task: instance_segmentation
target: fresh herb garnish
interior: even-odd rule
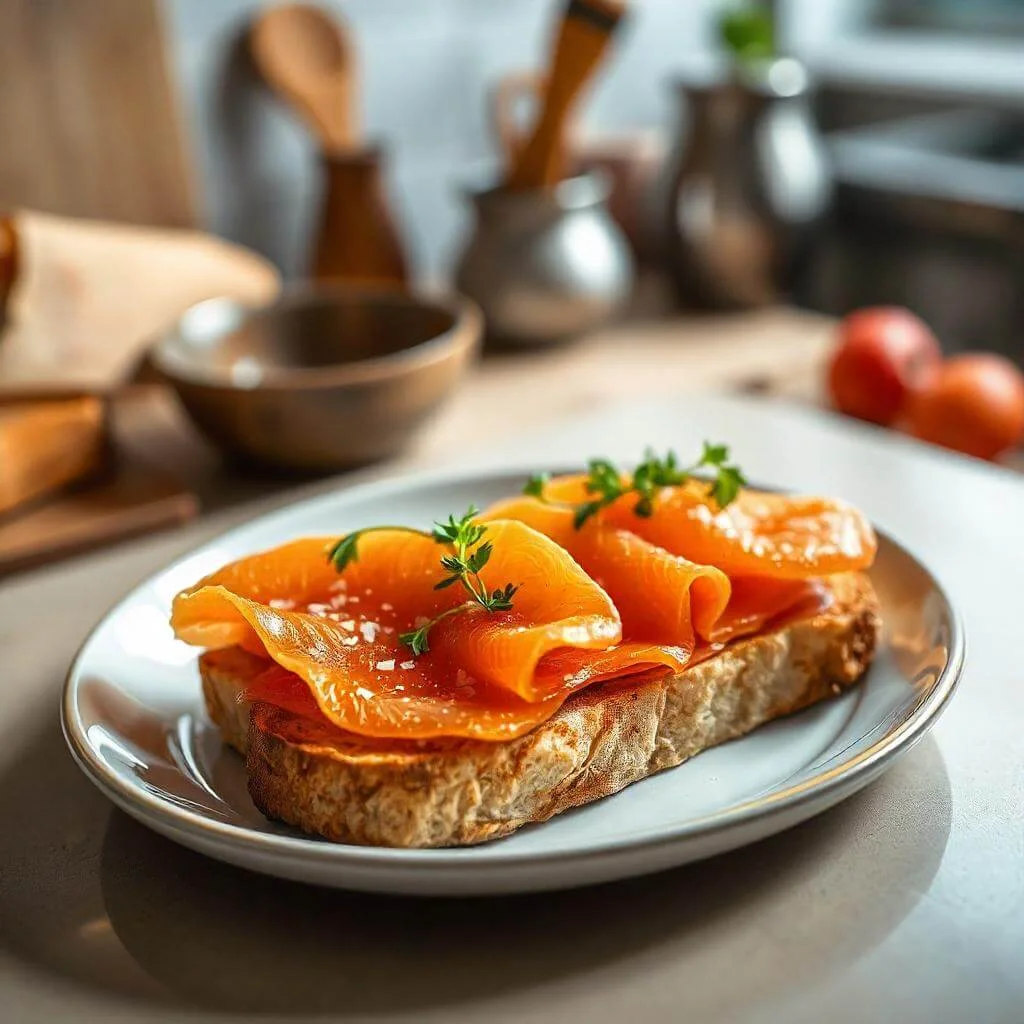
[[[538,473],[530,477],[523,489],[523,493],[530,496],[539,497],[543,497],[544,488],[550,480],[550,473]]]
[[[623,474],[614,464],[605,459],[590,459],[585,489],[592,497],[573,506],[575,528],[579,529],[602,509],[629,493],[638,496],[632,511],[645,519],[653,514],[658,489],[685,484],[699,469],[711,468],[716,471],[710,486],[710,493],[719,507],[723,509],[733,501],[746,481],[740,469],[728,462],[729,450],[727,446],[705,442],[701,458],[691,466],[680,467],[676,454],[671,450],[661,459],[651,449],[646,452],[644,461],[637,466],[631,477]],[[524,489],[524,493],[544,500],[545,475],[532,476]]]
[[[432,538],[433,534],[416,528],[405,526],[385,525],[360,529],[343,536],[332,546],[328,549],[327,556],[337,572],[341,573],[352,563],[358,561],[358,542],[363,535],[373,532],[392,531],[405,532],[427,538]]]
[[[339,572],[358,559],[358,541],[363,534],[385,530],[399,530],[430,538],[452,549],[452,553],[442,556],[440,563],[447,574],[433,587],[436,591],[460,583],[471,596],[470,600],[447,610],[413,630],[400,634],[399,639],[416,656],[429,651],[429,631],[443,619],[478,604],[490,613],[512,609],[512,600],[519,587],[510,583],[489,592],[479,573],[491,558],[493,542],[483,540],[487,527],[475,521],[480,511],[471,505],[465,515],[458,519],[451,515],[446,522],[437,522],[432,533],[408,527],[388,526],[364,528],[344,536],[329,549],[328,558]]]

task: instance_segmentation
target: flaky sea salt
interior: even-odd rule
[[[395,667],[395,659],[387,659],[376,663],[376,669],[380,671],[394,671]]]
[[[274,598],[269,601],[270,607],[276,610],[291,610],[295,608],[295,603],[293,600],[285,598]]]
[[[372,644],[375,640],[379,627],[377,623],[369,621],[360,622],[359,630],[365,641]]]
[[[475,685],[477,681],[460,668],[456,672],[456,694],[460,697],[468,699],[474,697],[476,693]]]

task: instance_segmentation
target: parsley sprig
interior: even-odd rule
[[[513,598],[519,587],[510,583],[489,591],[480,574],[493,553],[493,542],[484,539],[488,527],[476,521],[480,509],[472,506],[458,520],[451,514],[446,522],[436,522],[432,533],[405,526],[383,526],[364,528],[343,536],[328,550],[328,558],[339,573],[358,558],[358,541],[365,533],[386,530],[398,530],[430,538],[451,549],[451,553],[441,556],[440,563],[446,574],[433,588],[441,590],[460,583],[470,595],[470,600],[449,609],[414,629],[399,635],[399,640],[417,656],[429,651],[429,635],[432,628],[443,619],[477,605],[492,613],[511,609]]]
[[[735,499],[746,480],[738,466],[729,463],[728,446],[704,442],[701,458],[689,466],[681,467],[675,453],[670,450],[662,459],[650,448],[631,476],[624,474],[608,459],[590,459],[585,490],[594,497],[573,506],[575,528],[579,529],[598,512],[625,495],[634,494],[638,497],[632,511],[637,515],[648,519],[653,513],[658,489],[685,484],[699,470],[707,468],[716,470],[710,484],[710,494],[722,510]],[[544,491],[549,478],[545,473],[529,478],[523,493],[545,500]]]

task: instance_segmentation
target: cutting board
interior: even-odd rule
[[[193,226],[196,212],[182,127],[163,37],[159,0],[5,0],[0,5],[0,140],[0,212],[21,206],[54,213],[164,226]]]
[[[153,466],[139,462],[119,462],[107,478],[50,499],[37,507],[0,521],[0,577],[127,538],[185,522],[196,514],[198,507],[195,497],[181,487],[177,480]]]
[[[178,476],[163,469],[156,460],[139,451],[131,442],[130,434],[135,432],[134,394],[130,390],[109,401],[110,456],[105,469],[99,475],[93,474],[79,484],[0,516],[0,577],[123,539],[185,522],[198,512],[198,500]]]
[[[49,399],[0,402],[0,517],[81,479],[86,479],[102,471],[107,462],[106,409],[102,396],[85,394],[60,396]]]

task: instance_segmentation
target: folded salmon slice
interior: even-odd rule
[[[512,519],[527,523],[565,547],[610,595],[621,616],[626,640],[656,643],[721,643],[759,631],[788,613],[806,609],[810,614],[828,600],[819,579],[830,574],[864,568],[872,563],[877,545],[871,527],[858,511],[840,502],[745,491],[723,511],[708,501],[706,486],[696,482],[659,491],[650,518],[635,514],[636,496],[624,496],[576,529],[573,507],[592,498],[583,475],[556,478],[546,485],[541,499],[524,496],[496,503],[482,518]]]
[[[872,564],[878,547],[874,532],[863,513],[843,501],[828,498],[791,496],[745,489],[724,509],[717,509],[709,499],[707,485],[693,480],[684,486],[661,488],[654,501],[652,515],[645,518],[635,514],[636,496],[626,495],[598,513],[597,521],[626,529],[672,553],[722,570],[730,576],[754,575],[801,579],[864,569]],[[554,478],[543,488],[546,505],[545,526],[556,530],[549,534],[561,543],[572,531],[572,506],[595,497],[586,489],[587,477],[579,474]],[[513,511],[543,503],[536,499],[521,497],[493,506],[489,513],[497,517],[502,509]]]
[[[620,616],[606,592],[558,545],[521,522],[490,522],[487,535],[495,550],[481,576],[491,588],[511,582],[519,586],[512,611],[489,613],[477,605],[443,620],[430,631],[430,651],[415,658],[398,639],[401,633],[464,601],[467,595],[457,586],[437,591],[443,547],[430,539],[395,530],[371,533],[360,539],[359,558],[339,576],[327,560],[328,538],[300,540],[228,565],[175,598],[171,623],[181,640],[209,649],[238,644],[268,658],[303,681],[320,711],[339,727],[367,736],[403,738],[450,736],[498,740],[520,735],[551,716],[574,690],[592,683],[635,673],[680,670],[692,654],[692,644],[621,643]],[[281,675],[269,674],[258,698],[302,707],[302,699]]]
[[[584,476],[552,480],[541,500],[524,496],[497,504],[484,517],[494,549],[482,576],[489,587],[518,584],[512,610],[492,614],[474,605],[438,623],[430,632],[430,651],[415,658],[398,635],[467,600],[460,586],[437,590],[444,547],[429,538],[390,529],[363,536],[358,557],[340,576],[326,557],[333,538],[306,539],[230,564],[176,597],[171,621],[179,638],[208,649],[238,644],[272,660],[249,695],[303,714],[323,715],[343,729],[369,737],[419,739],[441,736],[502,740],[520,735],[550,717],[572,692],[593,683],[644,673],[677,671],[732,639],[748,635],[791,616],[815,614],[828,598],[821,576],[867,567],[875,554],[874,533],[859,512],[839,502],[745,492],[723,512],[709,502],[703,484],[663,489],[649,518],[635,515],[635,497],[620,499],[576,530],[572,505],[590,499]]]

